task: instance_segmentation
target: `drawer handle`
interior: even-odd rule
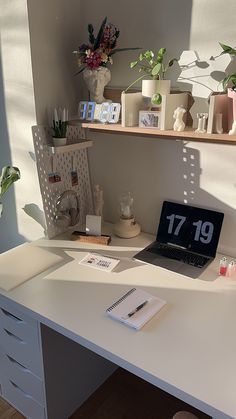
[[[11,313],[6,310],[2,308],[1,309],[1,310],[5,316],[6,316],[17,322],[23,322],[21,319]]]
[[[27,342],[25,342],[20,338],[12,333],[6,329],[5,328],[3,329],[7,335],[13,338],[19,342],[20,344],[24,344]]]
[[[15,388],[24,395],[24,397],[28,398],[33,399],[33,397],[20,388],[18,385],[13,382],[14,381],[9,380],[9,381],[14,388]]]
[[[16,364],[18,368],[19,367],[22,371],[26,372],[29,371],[26,367],[21,364],[10,356],[6,354],[7,357],[12,364]]]

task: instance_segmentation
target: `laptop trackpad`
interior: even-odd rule
[[[166,258],[160,255],[154,254],[149,251],[144,250],[135,255],[135,259],[151,264],[155,265],[173,272],[178,273],[191,278],[197,278],[200,276],[204,269],[202,269],[189,265],[188,265],[181,261],[177,261],[169,258]]]
[[[149,252],[149,251],[144,250],[135,255],[135,259],[143,261],[147,263],[162,267],[163,268],[177,272],[179,271],[182,266],[183,268],[184,263],[182,262],[167,258],[164,257],[160,255]]]

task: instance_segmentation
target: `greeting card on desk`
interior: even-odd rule
[[[115,319],[120,321],[138,330],[154,316],[167,302],[157,297],[152,295],[145,291],[141,289],[133,288],[130,290],[106,310],[107,314]]]
[[[88,253],[79,263],[79,264],[92,267],[98,269],[109,272],[111,272],[114,267],[118,264],[120,260],[118,259],[107,257],[94,253]]]

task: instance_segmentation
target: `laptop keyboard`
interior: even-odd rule
[[[167,245],[159,243],[158,245],[158,243],[148,249],[146,249],[152,253],[157,253],[165,257],[183,262],[190,265],[201,268],[202,267],[209,261],[209,258],[192,253],[181,249],[170,247]]]

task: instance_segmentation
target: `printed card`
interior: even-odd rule
[[[116,259],[99,255],[100,254],[92,253],[88,253],[79,263],[79,264],[87,266],[101,270],[108,272],[111,272],[120,261],[119,259]]]

